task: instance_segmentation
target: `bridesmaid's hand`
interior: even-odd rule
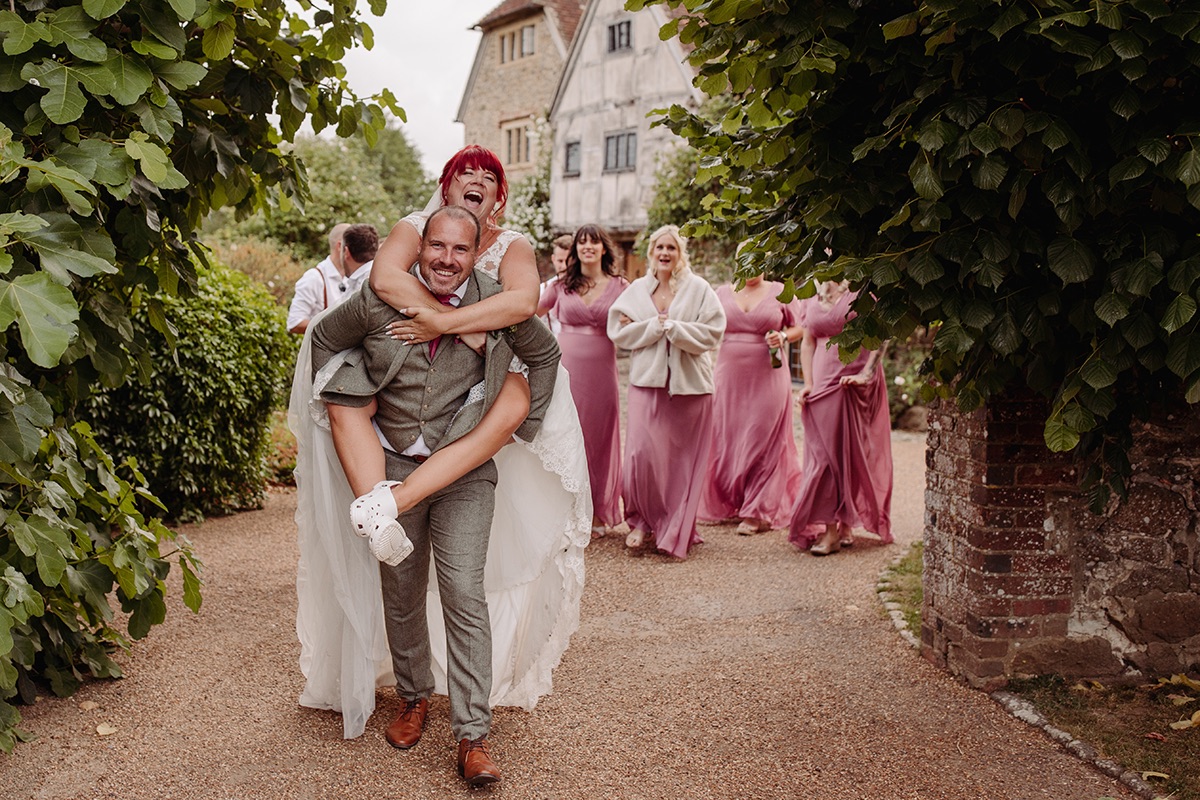
[[[854,385],[855,386],[864,386],[871,380],[872,371],[865,370],[855,375],[849,375],[841,377],[839,383],[844,386]]]
[[[629,324],[634,320],[623,313],[619,317],[619,323],[622,328]]]
[[[766,343],[769,348],[781,348],[786,341],[786,337],[779,331],[772,330],[767,332],[764,336]]]
[[[410,318],[395,321],[388,325],[389,335],[393,338],[401,341],[406,344],[418,344],[428,342],[439,337],[444,333],[439,322],[440,312],[427,307],[414,306],[398,310]]]
[[[805,403],[807,397],[811,392],[811,387],[806,384],[799,389],[796,396],[796,400],[797,406],[802,407]]]

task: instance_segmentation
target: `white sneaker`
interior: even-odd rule
[[[372,554],[379,560],[391,566],[397,566],[414,551],[414,547],[405,532],[402,525],[396,520],[392,519],[383,522],[374,529],[369,538],[369,548]]]
[[[389,520],[395,520],[398,515],[398,510],[390,488],[402,483],[398,481],[380,481],[372,490],[353,501],[350,508],[350,516],[352,527],[356,534],[364,538],[370,537],[375,528]]]

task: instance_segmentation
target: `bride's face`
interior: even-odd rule
[[[450,183],[447,192],[448,203],[462,207],[470,211],[482,222],[486,222],[490,217],[496,205],[498,194],[498,180],[495,174],[486,170],[468,167],[456,175]]]

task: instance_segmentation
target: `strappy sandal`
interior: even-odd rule
[[[353,530],[361,537],[368,538],[379,525],[387,520],[395,520],[398,515],[398,510],[390,487],[401,485],[402,481],[384,481],[378,482],[372,490],[353,501],[350,507],[350,517]]]
[[[626,548],[635,549],[642,547],[645,541],[646,536],[645,532],[639,529],[633,529],[627,536],[625,540]]]

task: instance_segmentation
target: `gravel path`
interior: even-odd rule
[[[875,596],[876,577],[903,545],[921,537],[925,438],[895,434],[897,546],[863,544],[825,560],[795,552],[779,531],[750,538],[736,536],[731,526],[705,528],[706,541],[682,564],[652,554],[629,555],[616,535],[591,546],[581,627],[555,676],[555,691],[532,713],[499,708],[493,731],[494,753],[506,776],[489,794],[509,798],[955,798],[1090,800],[1133,797],[1123,786],[1079,762],[981,693],[965,688],[918,657],[897,635]],[[414,751],[396,752],[381,736],[397,705],[387,691],[362,738],[343,742],[339,716],[297,706],[301,681],[294,625],[294,493],[272,492],[264,509],[187,528],[206,563],[204,608],[198,616],[184,610],[174,586],[168,621],[123,659],[128,678],[90,684],[70,699],[46,699],[24,710],[24,728],[39,738],[0,760],[0,798],[215,798],[445,798],[471,794],[456,776],[445,698],[435,698],[426,737]],[[111,725],[116,733],[99,736],[100,725]]]

